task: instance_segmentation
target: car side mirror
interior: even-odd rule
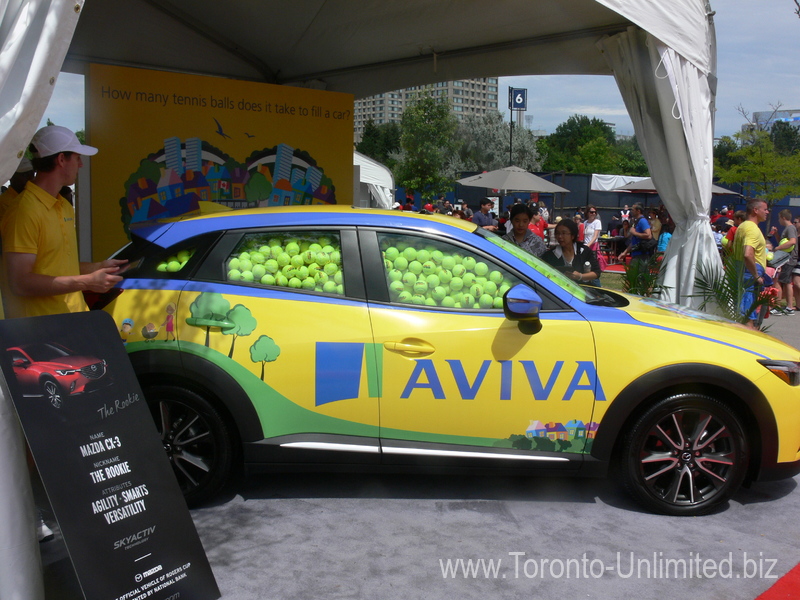
[[[16,367],[25,367],[28,365],[28,361],[23,358],[17,358],[12,361],[13,366]]]
[[[542,304],[541,297],[531,288],[523,284],[517,284],[506,292],[503,298],[503,306],[505,317],[510,320],[518,322],[520,331],[528,336],[539,332],[542,326],[539,315]]]

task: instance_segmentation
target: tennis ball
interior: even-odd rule
[[[425,302],[425,296],[421,294],[414,294],[411,299],[412,304],[417,305],[423,305]]]
[[[285,276],[288,280],[289,279],[296,276],[296,274],[297,268],[292,265],[287,265],[281,269],[281,274]]]
[[[449,296],[446,297],[441,300],[441,306],[451,308],[455,306],[455,302],[453,298]]]
[[[253,266],[252,273],[254,280],[260,280],[267,272],[267,271],[264,265],[257,264]]]
[[[425,297],[424,305],[429,306],[438,306],[438,303],[433,299],[429,297],[427,297],[426,299]]]
[[[188,250],[184,249],[184,250],[179,251],[177,255],[177,260],[182,263],[185,263],[192,256],[193,252],[193,251]]]
[[[290,242],[286,244],[285,251],[290,256],[294,256],[300,254],[300,249],[299,245],[295,242]]]
[[[277,262],[279,267],[283,267],[290,264],[292,257],[287,253],[281,250],[275,258]]]
[[[338,284],[337,287],[336,293],[339,295],[344,295],[344,288],[342,284]]]
[[[390,292],[397,296],[406,289],[402,281],[392,281],[389,286]]]
[[[462,289],[464,285],[463,280],[459,277],[453,277],[449,284],[451,290],[456,292]]]
[[[469,271],[473,271],[476,265],[476,263],[475,258],[467,256],[469,257],[465,257],[462,261],[463,266]]]
[[[422,272],[426,275],[430,275],[435,273],[438,267],[437,267],[436,263],[431,260],[429,260],[422,263]]]
[[[254,276],[252,271],[243,271],[241,274],[241,280],[243,281],[250,282],[254,281]]]
[[[387,260],[394,261],[400,254],[399,250],[395,246],[391,246],[386,249],[384,256]]]
[[[314,242],[309,245],[308,250],[317,253],[321,251],[322,251],[322,247],[323,246],[318,243]]]
[[[446,256],[442,258],[441,263],[442,268],[448,270],[452,271],[456,264],[455,259],[451,256]]]
[[[315,282],[313,278],[307,278],[303,280],[301,286],[302,288],[307,290],[311,290],[315,289]]]
[[[442,302],[447,296],[446,291],[443,287],[437,285],[431,292],[431,297],[438,302]]]
[[[244,251],[239,254],[239,259],[242,260],[250,260],[250,253],[246,251]]]
[[[410,262],[416,259],[417,253],[415,248],[409,246],[403,250],[402,254],[405,259]]]
[[[483,286],[484,293],[494,297],[496,294],[498,289],[496,284],[491,281],[487,281]]]
[[[468,272],[467,271],[462,278],[465,287],[468,287],[475,283],[475,277],[474,273]]]
[[[450,297],[453,299],[456,304],[460,307],[464,294],[461,292],[454,292],[456,293],[451,293]]]
[[[313,262],[315,262],[317,254],[317,253],[309,249],[302,253],[302,257],[305,264],[309,264]]]
[[[240,258],[239,265],[239,269],[242,271],[248,271],[252,269],[252,263],[249,258],[245,259]]]
[[[475,283],[482,286],[483,288],[488,282],[488,281],[486,277],[476,277],[474,283]]]
[[[174,261],[170,261],[167,265],[167,271],[170,272],[176,272],[180,270],[181,268],[181,263],[176,260],[172,260]]]
[[[295,276],[301,280],[302,281],[308,278],[309,276],[309,271],[308,267],[304,266],[298,267]],[[313,283],[313,279],[312,277],[312,281]]]
[[[331,281],[328,281],[323,284],[323,292],[328,293],[335,293],[337,288],[337,286],[335,282]]]
[[[437,275],[433,274],[432,274],[425,277],[425,279],[430,289],[434,288],[440,285],[440,279]]]
[[[252,253],[250,259],[253,264],[263,264],[267,258],[260,252],[257,251]]]
[[[327,263],[323,268],[324,272],[330,276],[341,273],[337,264],[331,263]]]
[[[330,262],[330,256],[327,252],[320,251],[316,253],[316,263],[323,266]]]
[[[424,264],[426,261],[430,260],[430,256],[431,254],[429,250],[425,249],[417,250],[417,254],[416,258],[419,262]]]
[[[299,245],[300,253],[303,253],[309,250],[310,245],[310,241],[306,240],[300,240]]]
[[[483,287],[476,283],[470,286],[470,294],[476,298],[480,298],[483,294],[484,292]]]
[[[304,259],[302,255],[297,254],[290,257],[290,264],[296,268],[304,265],[305,263]]]
[[[766,257],[767,261],[769,261],[773,260],[774,256],[773,252],[767,252]]]
[[[484,276],[488,274],[489,268],[487,264],[483,262],[476,262],[474,269],[475,274],[479,276]]]
[[[269,253],[271,257],[277,259],[281,254],[285,254],[285,253],[282,246],[278,245],[279,246],[270,246],[269,249]],[[287,255],[286,254],[288,260],[288,253]]]
[[[495,297],[493,301],[493,303],[492,307],[498,309],[504,308],[503,307],[503,298],[501,297]]]
[[[343,275],[341,271],[336,271],[333,276],[333,279],[336,284],[341,285],[343,282]]]
[[[331,244],[331,238],[327,236],[322,236],[318,238],[317,243],[322,247],[326,246]]]
[[[264,264],[264,269],[269,273],[273,274],[277,273],[280,268],[279,262],[275,259],[268,259]],[[287,258],[288,260],[288,255],[285,255]]]
[[[293,278],[290,278],[288,283],[289,287],[294,288],[300,288],[302,284],[302,282],[299,278],[295,277],[291,277]]]
[[[424,279],[420,279],[415,282],[413,286],[413,290],[415,294],[419,294],[423,295],[427,293],[428,289],[428,284]]]
[[[462,298],[461,303],[463,307],[469,308],[473,307],[476,302],[475,297],[471,294],[464,294]]]
[[[277,285],[283,287],[289,286],[288,285],[288,281],[289,281],[287,277],[281,273],[275,276],[276,284]]]
[[[337,250],[333,250],[333,251],[329,253],[331,260],[331,262],[337,265],[341,265],[341,253]]]
[[[463,277],[463,276],[466,272],[466,268],[461,264],[455,264],[450,270],[455,277]],[[444,267],[444,262],[443,265]]]
[[[271,238],[267,241],[267,245],[270,247],[282,247],[283,243],[281,239],[279,238]]]
[[[490,308],[493,306],[494,298],[488,294],[484,294],[479,297],[478,303],[481,308]]]
[[[394,262],[394,268],[404,272],[408,267],[408,260],[403,256],[399,256]]]
[[[313,280],[319,285],[323,285],[329,281],[330,277],[323,271],[319,270],[314,273]],[[312,277],[312,275],[309,274],[309,277]]]
[[[453,274],[447,270],[442,268],[437,274],[442,284],[449,284],[453,277]]]
[[[400,271],[396,269],[391,269],[388,273],[388,277],[389,281],[399,281],[402,279],[403,273]]]
[[[501,297],[505,295],[505,293],[509,290],[511,286],[507,284],[504,283],[498,288],[497,295]]]
[[[431,254],[431,260],[433,260],[437,265],[441,265],[443,261],[444,257],[443,253],[442,252],[438,250],[434,250]]]
[[[503,276],[502,272],[495,270],[490,273],[488,277],[490,281],[498,285],[500,285],[503,280]]]
[[[409,245],[406,241],[400,240],[395,244],[395,245],[401,253],[406,249]]]
[[[407,272],[402,276],[402,281],[405,285],[405,286],[410,288],[413,287],[417,280],[417,278],[415,274],[411,272]]]
[[[241,280],[242,272],[237,269],[232,269],[228,271],[227,278],[230,281],[237,281]]]
[[[404,303],[410,303],[411,301],[412,295],[410,291],[404,290],[404,291],[400,293],[398,297],[398,301]]]
[[[422,264],[418,261],[414,260],[408,263],[408,271],[417,275],[422,274]]]

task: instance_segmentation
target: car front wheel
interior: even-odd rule
[[[232,435],[222,416],[207,399],[193,391],[179,386],[169,385],[150,385],[143,390],[166,452],[184,497],[189,505],[196,505],[210,498],[220,491],[231,473],[234,452]]]
[[[739,416],[719,400],[698,394],[680,394],[661,400],[650,408],[637,420],[624,439],[622,450],[622,476],[626,489],[644,506],[657,512],[680,516],[694,516],[707,513],[730,498],[740,486],[748,466],[749,452],[748,441]]]
[[[61,408],[63,401],[63,392],[61,387],[57,381],[49,377],[42,380],[42,388],[44,396],[53,407],[57,408]]]

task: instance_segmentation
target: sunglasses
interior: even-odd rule
[[[587,214],[596,214],[596,211],[592,210],[587,212],[589,213]]]

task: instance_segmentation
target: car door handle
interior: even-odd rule
[[[402,353],[425,354],[425,355],[435,353],[435,348],[429,344],[421,340],[407,339],[399,342],[395,341],[388,341],[383,344],[385,349],[395,352]]]

